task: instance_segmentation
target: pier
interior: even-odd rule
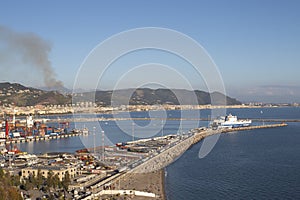
[[[0,141],[0,145],[11,144],[25,143],[30,142],[40,141],[44,141],[56,139],[59,139],[73,137],[83,135],[83,132],[77,132],[79,133],[74,133],[62,134],[54,136],[50,136],[46,137],[45,136],[41,137],[24,138],[6,139]]]
[[[93,187],[92,194],[85,199],[95,199],[104,194],[102,189],[105,184],[113,184],[117,185],[124,180],[128,180],[135,176],[135,174],[147,174],[158,171],[164,168],[173,162],[189,148],[193,145],[199,142],[205,138],[217,134],[225,134],[231,132],[251,130],[258,129],[275,128],[284,127],[288,125],[285,123],[281,123],[279,124],[271,124],[267,125],[253,126],[234,128],[222,128],[214,130],[212,129],[207,129],[197,128],[192,130],[193,133],[182,138],[179,142],[174,144],[168,145],[159,150],[156,154],[153,154],[148,157],[144,158],[142,162],[138,165],[136,167],[130,168],[127,171],[120,174],[117,174],[105,180],[100,182]],[[162,194],[153,194],[157,197],[162,197]],[[133,188],[127,188],[134,192]]]
[[[207,137],[212,135],[232,132],[239,131],[251,130],[256,129],[262,129],[269,128],[284,127],[288,125],[284,123],[280,123],[282,124],[273,124],[257,126],[252,126],[235,128],[217,129],[216,130],[208,129],[206,130],[194,129],[196,132],[192,135],[189,137],[183,139],[178,143],[173,146],[168,146],[160,152],[157,156],[151,157],[146,161],[140,165],[128,172],[137,173],[147,173],[149,172],[158,170],[167,166],[170,164],[194,144],[198,143],[198,142]]]
[[[242,127],[227,129],[222,130],[222,133],[225,133],[237,131],[251,130],[256,129],[264,129],[269,128],[284,127],[288,125],[285,123],[281,123],[279,124],[274,124],[262,125],[254,126]]]

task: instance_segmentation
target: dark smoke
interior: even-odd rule
[[[33,33],[19,33],[14,31],[9,28],[0,25],[0,47],[1,43],[5,44],[7,49],[18,55],[22,58],[22,62],[38,69],[42,73],[45,86],[51,89],[60,89],[63,87],[63,83],[57,79],[54,71],[49,60],[48,55],[51,50],[51,45],[46,41],[37,35]]]

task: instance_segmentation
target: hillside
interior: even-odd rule
[[[55,91],[45,91],[38,89],[27,87],[17,83],[13,83],[3,82],[5,83],[0,83],[0,105],[5,105],[26,106],[43,105],[54,104],[63,105],[61,104],[71,103],[71,96],[66,96],[59,93]]]
[[[132,105],[154,105],[159,104],[180,105],[192,105],[196,103],[192,99],[195,94],[199,105],[211,104],[210,94],[207,92],[196,90],[197,91],[192,91],[181,89],[156,89],[142,88],[134,91],[130,99],[129,104]],[[218,105],[238,105],[242,103],[234,98],[229,97],[217,92],[211,94],[215,101],[214,103]],[[113,92],[114,98],[113,100],[115,105],[124,105],[128,104],[127,97],[128,93],[132,93],[132,90],[126,89],[122,90],[118,90]],[[96,103],[104,105],[110,105],[111,97],[112,95],[112,91],[96,91],[95,98]],[[223,102],[223,99],[226,99],[226,102]]]
[[[96,91],[96,93],[88,92],[76,96],[95,96],[95,102],[99,105],[107,106],[111,104],[112,93],[114,96],[114,100],[113,98],[114,105],[128,105],[127,95],[132,93],[129,103],[131,105],[154,105],[159,104],[180,105],[192,105],[196,103],[192,99],[195,94],[199,105],[211,104],[211,95],[216,100],[215,104],[220,105],[237,105],[242,103],[235,99],[216,92],[210,94],[206,92],[197,90],[196,91],[192,91],[181,89],[157,89],[142,88],[134,90],[130,89],[117,90],[113,92],[111,91]],[[56,91],[47,91],[30,87],[27,87],[17,83],[10,83],[6,82],[4,83],[0,83],[0,105],[30,106],[55,104],[59,105],[72,103],[72,99],[71,95],[64,95]],[[226,98],[226,102],[222,102],[224,98]]]

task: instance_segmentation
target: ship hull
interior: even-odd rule
[[[241,127],[245,127],[250,126],[252,122],[250,121],[252,120],[247,121],[249,120],[245,121],[238,122],[240,121],[238,121],[234,123],[232,122],[225,122],[221,123],[221,127],[230,127],[234,128]]]

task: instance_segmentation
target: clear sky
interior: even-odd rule
[[[287,102],[300,102],[300,0],[247,0],[225,1],[221,0],[175,1],[162,1],[158,0],[146,1],[66,1],[48,1],[30,0],[24,1],[0,0],[0,26],[7,27],[17,33],[33,33],[46,40],[52,46],[49,57],[58,80],[62,81],[67,88],[72,88],[77,71],[84,59],[95,46],[109,37],[120,32],[135,28],[146,27],[160,27],[173,29],[189,36],[202,45],[214,60],[220,71],[226,87],[227,94],[244,101]],[[32,68],[22,67],[22,62],[16,62],[6,59],[6,54],[11,53],[2,49],[0,59],[0,81],[18,82],[31,86],[43,86],[40,76],[34,73]],[[131,82],[127,82],[123,87],[132,87]],[[111,87],[108,78],[105,87]],[[150,58],[158,52],[152,52]],[[199,89],[206,90],[199,84]],[[19,68],[11,67],[12,63]],[[169,56],[164,56],[164,61]],[[0,41],[0,51],[2,46]],[[152,60],[148,58],[147,62]],[[18,59],[14,56],[14,60]]]

